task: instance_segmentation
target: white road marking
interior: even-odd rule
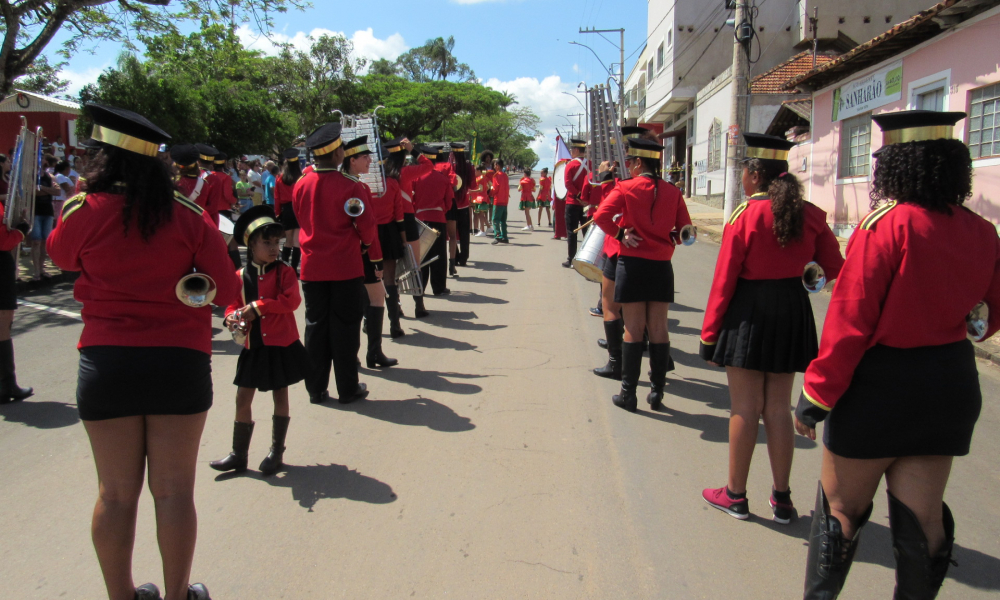
[[[81,314],[47,306],[19,299],[18,304],[27,308],[48,312],[62,316],[71,318],[82,321],[82,317]]]

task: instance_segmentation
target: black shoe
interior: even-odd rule
[[[597,344],[600,348],[605,349],[607,349],[608,345],[607,340],[603,338],[597,340]]]
[[[204,585],[205,584],[198,583],[189,585],[187,600],[212,600],[207,589]]]
[[[401,314],[399,300],[398,286],[394,285],[385,285],[387,294],[386,305],[386,314],[388,315],[390,327],[390,335],[393,339],[404,336],[405,332],[400,325],[400,318]]]
[[[622,342],[622,380],[620,393],[612,397],[613,404],[633,413],[637,411],[637,398],[636,393],[642,358],[642,343]]]
[[[929,556],[926,536],[915,514],[891,493],[887,492],[889,503],[889,518],[896,564],[896,584],[894,600],[915,600],[932,599],[936,597],[952,561],[951,557],[954,543],[955,523],[949,507],[942,502],[942,515],[945,537],[943,544],[935,556]]]
[[[501,243],[499,239],[495,239],[495,240],[491,242],[491,245],[497,245]]]
[[[829,514],[828,502],[820,482],[809,538],[810,543],[808,548],[804,600],[824,600],[837,598],[844,584],[853,561],[860,535],[871,514],[873,506],[870,504],[865,514],[860,518],[853,540],[848,540],[843,536],[841,523],[837,518]]]
[[[597,308],[592,308],[588,311],[591,316],[598,317],[603,317],[603,311]]]
[[[608,348],[609,359],[607,364],[601,368],[593,369],[594,374],[598,376],[620,381],[622,378],[622,350],[623,320],[604,321],[605,333],[609,341]]]
[[[653,410],[658,410],[662,405],[667,372],[674,369],[673,361],[670,355],[670,343],[663,343],[661,344],[649,344],[649,348],[650,370],[649,374],[651,386],[651,390],[647,396],[647,401]]]
[[[449,259],[449,275],[456,278],[459,276],[456,267],[456,259]]]
[[[509,239],[505,238],[500,240],[501,244],[509,244]]]
[[[134,600],[162,600],[159,589],[153,583],[146,583],[135,589],[135,593]]]
[[[415,306],[415,310],[414,314],[415,318],[421,318],[429,316],[430,314],[425,308],[424,304],[424,300],[422,296],[414,296]]]
[[[273,415],[272,420],[272,444],[269,453],[258,467],[261,472],[265,476],[275,474],[283,465],[283,452],[286,450],[284,445],[287,433],[290,417],[284,416]]]
[[[340,397],[338,401],[341,404],[348,404],[356,401],[365,399],[369,394],[366,384],[360,382],[355,392],[350,395]]]
[[[433,292],[434,297],[435,296],[441,296],[448,295],[451,293],[450,289],[446,288],[442,289],[443,290]]]
[[[572,266],[572,260],[570,259],[562,263],[562,266],[565,268],[571,268]]]
[[[248,452],[254,428],[254,423],[244,423],[238,422],[234,422],[233,445],[233,449],[231,453],[224,458],[219,460],[210,462],[210,467],[216,470],[226,472],[231,471],[238,472],[242,472],[247,469],[248,457]]]
[[[33,395],[33,388],[23,388],[19,387],[16,380],[13,343],[11,339],[0,342],[0,404],[6,404],[12,402],[20,401]]]
[[[315,404],[322,404],[326,402],[326,401],[330,399],[329,393],[325,390],[322,394],[316,395],[310,395],[310,403]]]

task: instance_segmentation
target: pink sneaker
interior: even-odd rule
[[[749,517],[748,500],[745,498],[735,500],[729,497],[727,490],[726,486],[716,489],[707,489],[703,490],[703,497],[708,504],[722,511],[739,520],[744,520]]]

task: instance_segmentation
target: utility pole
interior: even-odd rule
[[[571,117],[575,116],[578,118],[577,133],[578,134],[582,133],[582,119],[585,115],[582,113],[579,113],[575,114],[570,114],[566,116]]]
[[[747,77],[748,67],[748,49],[753,35],[752,26],[746,18],[748,0],[736,0],[735,17],[735,34],[732,71],[732,91],[729,134],[727,136],[727,172],[724,205],[724,218],[726,223],[740,200],[741,179],[740,150],[742,143],[741,137],[746,125],[746,104],[743,99],[748,93]]]
[[[624,126],[625,122],[624,95],[624,34],[625,28],[602,30],[584,28],[579,30],[579,33],[614,33],[616,32],[620,34],[620,43],[618,47],[620,54],[619,71],[618,75],[619,93],[619,101],[620,125]]]

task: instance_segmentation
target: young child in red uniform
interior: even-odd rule
[[[488,208],[486,190],[482,165],[476,167],[476,181],[474,186],[470,190],[470,195],[473,211],[473,227],[475,231],[475,236],[480,237],[484,237],[487,235],[485,231],[488,218]]]
[[[543,208],[547,217],[549,227],[552,227],[552,218],[550,209],[552,196],[551,193],[552,180],[548,175],[548,168],[543,168],[539,180],[539,192],[536,201],[536,205],[538,209],[537,218],[536,220],[541,227],[541,219]]]
[[[535,183],[531,176],[531,169],[525,169],[523,173],[524,175],[519,182],[518,189],[521,193],[519,209],[524,211],[527,225],[521,231],[533,231],[531,216],[531,210],[536,206],[533,193],[535,188]]]
[[[241,299],[227,306],[225,323],[232,333],[238,331],[245,337],[244,347],[240,354],[234,384],[238,386],[232,452],[223,459],[211,462],[210,466],[216,470],[241,472],[247,469],[249,447],[254,427],[251,405],[256,391],[272,391],[274,406],[271,449],[258,468],[265,475],[275,474],[282,466],[284,444],[289,423],[288,387],[304,379],[310,363],[308,354],[301,342],[293,313],[301,303],[298,279],[293,268],[278,259],[284,228],[275,221],[273,208],[267,204],[252,208],[240,216],[234,227],[234,237],[240,245],[247,245],[247,266],[237,272],[243,283]]]
[[[509,199],[509,178],[504,169],[504,163],[500,158],[493,161],[494,172],[492,178],[493,200],[493,226],[495,238],[492,245],[510,243],[507,234],[507,214]]]

